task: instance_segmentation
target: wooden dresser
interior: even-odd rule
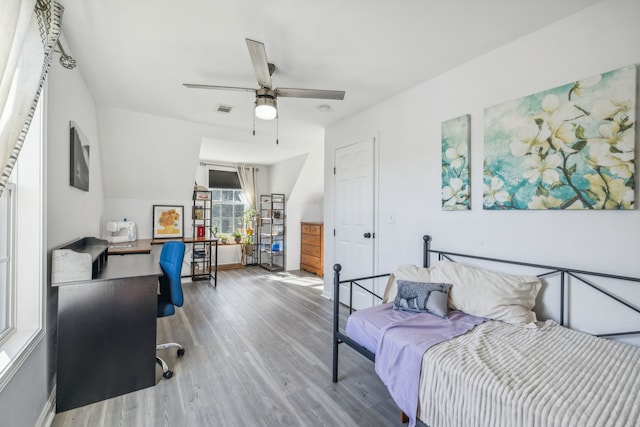
[[[301,269],[315,274],[323,278],[324,254],[324,245],[323,238],[324,232],[322,223],[308,222],[301,222],[301,254],[300,267]]]

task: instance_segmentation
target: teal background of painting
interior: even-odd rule
[[[448,185],[450,180],[457,177],[461,179],[463,183],[463,188],[466,187],[470,189],[470,158],[469,154],[470,132],[470,115],[465,115],[446,121],[442,122],[441,129],[442,147],[441,145],[442,165],[442,188]],[[448,148],[455,148],[465,158],[464,167],[460,170],[454,170],[449,164],[450,161],[445,154]],[[470,198],[467,198],[464,204],[468,209],[470,206]],[[444,207],[444,199],[442,202]]]
[[[517,157],[511,154],[510,145],[515,138],[521,121],[543,112],[542,102],[547,95],[554,94],[559,98],[561,103],[567,102],[569,93],[575,83],[571,83],[485,109],[484,174],[483,178],[484,184],[489,185],[492,175],[504,181],[503,189],[511,195],[512,206],[504,206],[497,203],[492,206],[484,206],[484,209],[529,209],[528,204],[537,192],[538,182],[530,183],[523,176],[523,172],[529,168],[525,164],[527,157]],[[582,90],[583,94],[576,103],[588,111],[592,108],[594,101],[606,97],[614,83],[626,85],[635,93],[636,67],[631,66],[601,74],[601,79],[596,85]],[[572,156],[566,168],[576,165],[576,172],[572,177],[573,185],[580,190],[589,189],[589,183],[583,176],[595,171],[585,162],[584,153]],[[584,135],[599,135],[598,128],[606,121],[585,117],[574,122],[584,127]],[[563,200],[568,200],[576,194],[567,185],[548,190],[553,197]],[[629,117],[635,122],[636,117],[635,110]],[[584,198],[592,201],[587,194],[583,193]],[[610,175],[609,170],[602,168],[603,172]],[[564,177],[560,177],[565,182]]]

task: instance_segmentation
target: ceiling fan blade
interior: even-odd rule
[[[249,50],[250,57],[253,64],[256,77],[261,87],[272,88],[271,76],[269,71],[269,67],[266,55],[266,51],[263,43],[249,39],[246,39],[247,46]]]
[[[241,91],[254,92],[255,94],[256,89],[250,88],[239,87],[223,86],[208,85],[198,84],[183,83],[184,86],[190,88],[203,89],[226,90],[232,90]]]
[[[279,88],[275,90],[278,97],[310,98],[319,99],[324,99],[343,100],[345,95],[345,91],[325,90],[309,89],[287,88]]]

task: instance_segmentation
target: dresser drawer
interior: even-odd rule
[[[301,251],[302,254],[305,254],[317,257],[320,257],[322,251],[321,250],[320,246],[306,244],[302,244]]]
[[[301,254],[301,264],[302,264],[316,268],[320,268],[321,267],[320,258],[318,257],[305,254]]]
[[[321,233],[321,227],[320,225],[312,224],[302,224],[301,229],[302,234],[309,234],[318,235],[318,237]]]
[[[305,244],[317,246],[320,246],[321,239],[321,235],[302,234],[301,238],[301,242],[303,245]]]
[[[323,278],[324,260],[324,224],[316,222],[301,222],[300,269],[313,273]]]

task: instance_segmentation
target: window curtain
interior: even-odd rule
[[[236,167],[238,176],[240,181],[241,187],[245,196],[246,202],[249,208],[257,211],[257,168],[243,165],[237,165]]]
[[[4,189],[20,152],[27,133],[49,69],[55,46],[61,32],[61,21],[64,8],[53,0],[2,0],[0,7],[0,185],[0,196]]]

